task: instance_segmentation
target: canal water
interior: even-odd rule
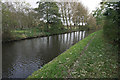
[[[47,37],[43,37],[37,38],[26,40],[19,41],[8,43],[4,43],[2,46],[2,77],[5,78],[26,78],[30,75],[35,71],[39,69],[45,64],[49,62],[62,53],[73,45],[87,36],[89,34],[85,31],[79,31],[77,32],[67,33],[65,34],[55,35]]]

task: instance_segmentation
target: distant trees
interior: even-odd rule
[[[101,8],[97,8],[94,12],[93,10],[93,15],[96,19],[97,28],[103,28],[104,20],[104,14],[103,16],[104,11],[105,7],[104,9],[104,4],[99,7]]]
[[[100,8],[98,8],[94,13],[95,18],[96,16],[96,21],[98,26],[103,27],[103,30],[105,38],[107,38],[111,42],[115,44],[120,44],[120,35],[119,37],[120,33],[120,2],[101,2],[101,4]]]
[[[12,2],[14,3],[10,2],[5,2],[3,3],[2,4],[2,24],[3,28],[2,26],[3,35],[3,39],[6,38],[10,38],[10,33],[12,33],[12,30],[17,29],[23,29],[30,28],[34,26],[34,21],[35,23],[33,15],[34,13],[32,12],[35,12],[31,9],[29,4],[24,2]]]
[[[59,22],[60,25],[62,22],[63,26],[62,24],[60,28],[62,29],[66,28],[67,29],[77,29],[79,27],[80,30],[80,27],[86,24],[87,24],[88,20],[87,22],[88,18],[87,20],[88,16],[88,12],[87,8],[85,8],[83,4],[79,2],[75,1],[77,2],[66,2],[62,1],[64,2],[36,2],[39,4],[38,8],[35,9],[35,12],[36,10],[39,16],[40,21],[44,22],[45,24],[46,22],[46,26],[45,26],[47,31],[51,28],[52,30],[52,27],[50,26],[52,23],[56,21]],[[54,23],[54,25],[51,25],[53,26],[56,24]],[[54,27],[54,28],[58,28],[56,27],[58,26]],[[54,18],[53,16],[54,14]]]
[[[83,27],[83,24],[87,23],[88,13],[88,9],[84,7],[85,6],[81,3],[76,1],[77,2],[63,2],[59,3],[60,10],[61,16],[62,21],[65,26],[67,26],[67,29],[71,29],[74,28],[79,27],[80,30],[81,23]]]
[[[17,2],[12,3],[8,2],[4,2],[6,3],[2,3],[2,7],[3,5],[2,10],[3,16],[2,14],[3,18],[3,27],[10,26],[8,27],[21,28],[22,29],[26,27],[32,27],[33,25],[31,24],[35,21],[32,20],[34,20],[32,14],[31,15],[32,11],[29,7],[29,4],[28,4],[24,2],[23,3]]]
[[[56,25],[56,24],[60,24],[60,14],[59,14],[59,9],[57,5],[55,2],[37,2],[39,4],[38,8],[35,9],[37,12],[39,16],[39,18],[42,21],[46,23],[46,30],[48,31],[51,27],[52,29],[58,28],[58,26],[54,27],[54,25]],[[54,25],[53,25],[54,24]]]
[[[105,8],[104,17],[105,15],[104,22],[104,27],[103,25],[104,34],[110,41],[111,39],[111,43],[112,42],[115,44],[119,45],[119,47],[120,47],[119,43],[120,45],[120,35],[119,37],[120,33],[120,2],[106,2],[105,4]]]
[[[39,4],[37,8],[33,9],[31,7],[29,3],[23,2],[3,2],[2,5],[2,14],[3,38],[4,39],[5,37],[10,38],[10,35],[14,35],[12,33],[14,30],[21,29],[21,30],[33,28],[39,29],[37,30],[47,32],[52,31],[56,32],[57,30],[61,30],[61,31],[65,29],[70,30],[76,29],[81,29],[82,27],[86,27],[85,25],[85,24],[88,25],[87,27],[91,28],[90,26],[94,26],[95,22],[94,17],[89,16],[88,11],[88,9],[81,3],[76,1],[72,2],[53,2],[42,2],[38,1],[37,4]],[[93,21],[93,23],[90,23],[90,21]]]
[[[14,10],[13,6],[12,6],[8,3],[3,3],[2,6],[2,24],[3,28],[2,26],[3,37],[2,35],[4,41],[4,38],[9,38],[10,37],[10,33],[11,29],[13,29],[14,26],[18,24],[17,23],[15,20],[13,21],[15,13],[14,15],[12,11],[9,10]],[[8,7],[9,7],[9,8],[8,9]]]
[[[90,29],[96,29],[97,31],[98,27],[96,24],[96,19],[92,16],[94,15],[90,14],[89,15],[87,19],[87,24],[88,24]]]

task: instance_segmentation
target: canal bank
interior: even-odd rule
[[[33,78],[118,78],[117,65],[117,47],[112,45],[113,44],[107,43],[107,41],[103,38],[103,34],[101,29],[100,31],[95,32],[91,34],[87,37],[81,41],[80,41],[73,46],[68,49],[68,50],[61,54],[50,62],[42,67],[42,68],[36,71],[30,76],[26,79]],[[88,49],[85,49],[86,48]]]
[[[50,36],[62,34],[70,33],[78,31],[87,31],[87,29],[83,30],[84,29],[80,30],[76,29],[72,30],[58,30],[54,32],[55,31],[51,32],[53,31],[47,32],[41,32],[37,30],[31,29],[33,30],[17,30],[11,31],[12,33],[11,38],[6,39],[1,42],[4,43],[5,43],[18,41],[30,39],[37,38]],[[91,30],[94,31],[96,30]]]

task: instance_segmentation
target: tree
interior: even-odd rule
[[[59,9],[56,3],[54,2],[36,2],[39,3],[39,7],[35,9],[38,13],[40,17],[39,17],[42,21],[46,23],[46,27],[48,32],[49,28],[52,28],[54,22],[54,25],[58,23],[60,23],[60,18],[59,20],[60,14],[58,13],[59,11]],[[57,27],[57,26],[56,25],[56,27]],[[55,27],[54,26],[54,28],[55,28]]]
[[[98,27],[98,28],[102,28],[104,23],[104,17],[103,12],[104,14],[105,6],[106,2],[102,3],[102,4],[99,9],[98,7],[94,12],[93,10],[93,15],[96,19],[96,23]]]
[[[88,12],[87,8],[84,7],[82,3],[75,1],[77,2],[69,2],[70,1],[68,0],[68,2],[64,2],[59,3],[60,5],[60,7],[62,19],[63,24],[67,26],[67,29],[69,29],[69,26],[71,30],[73,28],[71,27],[74,23],[74,28],[77,26],[79,26],[80,29],[80,23],[84,24],[82,23],[86,22],[84,21],[87,20]]]
[[[119,35],[120,33],[120,26],[119,28],[120,24],[120,14],[119,16],[120,12],[120,2],[104,2],[106,1],[102,2],[101,3],[100,9],[99,7],[95,12],[94,10],[94,14],[93,14],[96,18],[97,25],[101,25],[99,26],[103,27],[103,29],[104,35],[106,39],[111,40],[109,41],[115,44],[119,44],[120,42],[119,43],[120,39]]]
[[[24,29],[31,28],[33,27],[33,23],[35,20],[33,15],[34,13],[33,9],[31,9],[29,4],[24,2],[2,2],[2,27],[3,25],[2,30],[3,33],[2,34],[3,40],[7,40],[12,38],[15,36],[11,33],[15,30],[18,29]]]
[[[7,38],[9,38],[11,37],[10,31],[12,30],[10,29],[14,29],[12,28],[17,24],[14,20],[14,13],[10,11],[15,10],[13,8],[15,7],[11,6],[13,5],[7,2],[6,3],[2,3],[2,27],[3,25],[2,29],[2,33],[3,35],[2,34],[3,40]],[[8,7],[9,7],[9,8],[8,9]],[[11,27],[10,28],[10,26],[11,26]]]
[[[64,9],[64,5],[63,7],[64,3],[62,2],[60,3],[58,3],[59,9],[60,9],[61,19],[62,24],[65,25],[65,20]],[[64,29],[64,26],[61,28]]]
[[[97,29],[96,22],[96,21],[95,17],[91,14],[90,14],[87,19],[88,28],[91,29]]]
[[[72,19],[74,23],[74,25],[79,27],[80,30],[80,24],[81,22],[83,27],[83,22],[84,24],[85,20],[87,20],[88,12],[87,8],[84,7],[82,3],[78,2],[80,3],[74,3],[74,6],[72,6],[73,12],[73,18]]]
[[[114,42],[113,43],[118,45],[120,42],[120,35],[119,37],[120,31],[120,2],[107,2],[105,3],[106,7],[105,5],[105,11],[103,15],[105,16],[104,21],[105,19],[104,27],[103,25],[104,34],[106,37],[107,38],[110,40],[112,41],[110,42]]]

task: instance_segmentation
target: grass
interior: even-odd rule
[[[102,31],[101,31],[97,33],[95,37],[92,41],[87,49],[82,56],[78,58],[74,65],[75,66],[72,66],[70,70],[72,70],[69,75],[70,75],[75,78],[118,78],[118,66],[117,68],[118,62],[117,63],[118,58],[117,51],[117,46],[113,46],[113,45],[108,43],[108,41],[106,41],[103,37]],[[75,73],[77,74],[74,74]]]
[[[119,77],[117,75],[117,47],[114,46],[110,44],[105,41],[102,35],[103,35],[102,32],[104,31],[99,31],[91,34],[87,37],[73,46],[69,49],[57,57],[47,64],[45,65],[40,69],[36,71],[26,79],[33,78],[69,78],[67,77],[72,78],[115,78]],[[95,38],[92,40],[87,49],[87,51],[86,49],[82,55],[81,53],[84,49],[84,48],[89,42],[95,34],[96,34]]]
[[[15,37],[12,39],[21,39],[25,38],[34,37],[46,35],[49,35],[49,33],[40,31],[36,28],[32,28],[34,29],[28,29],[22,30],[20,29],[11,31],[13,36]]]
[[[67,70],[68,72],[68,69],[72,66],[74,62],[80,55],[82,51],[87,44],[91,38],[95,33],[94,33],[90,35],[86,38],[80,42],[79,42],[75,45],[73,46],[69,49],[63,53],[59,56],[57,57],[53,60],[47,64],[42,68],[37,71],[36,71],[32,74],[33,75],[28,77],[31,78],[39,78],[43,77],[43,78],[47,77],[48,78],[52,78],[57,77],[58,78],[65,77],[67,75],[66,72]]]
[[[48,32],[42,31],[38,28],[33,28],[29,29],[25,29],[21,30],[22,29],[12,30],[10,34],[12,34],[10,36],[5,38],[3,41],[4,42],[11,41],[24,39],[31,38],[39,37],[44,36],[48,36],[58,34],[67,33],[75,31],[78,31],[80,29],[76,29],[68,30],[67,29],[61,30],[51,30]]]

